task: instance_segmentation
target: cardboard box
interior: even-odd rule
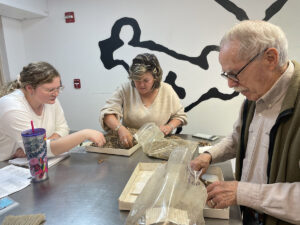
[[[142,191],[145,185],[156,169],[161,163],[139,163],[133,172],[124,189],[119,198],[119,210],[130,210],[135,201],[138,196]],[[229,207],[225,209],[216,209],[210,208],[206,205],[203,212],[204,216],[210,218],[229,219]],[[214,166],[210,166],[205,176],[203,174],[203,178],[213,182],[217,180],[222,181],[224,180],[223,174],[221,168]]]

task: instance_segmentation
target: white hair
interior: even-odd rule
[[[240,44],[239,57],[244,60],[248,60],[252,57],[268,48],[276,48],[279,54],[279,63],[278,63],[280,67],[287,63],[288,59],[287,50],[288,52],[288,42],[286,37],[284,33],[281,28],[275,25],[265,21],[255,20],[245,20],[234,26],[224,35],[220,43],[221,50],[223,46],[229,42],[234,41],[238,41]]]

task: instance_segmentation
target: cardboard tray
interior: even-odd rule
[[[141,147],[139,144],[136,144],[136,145],[129,149],[111,148],[106,148],[90,146],[85,146],[87,152],[102,153],[106,154],[110,154],[126,156],[130,156]]]
[[[122,210],[130,210],[136,199],[141,192],[144,186],[152,175],[153,174],[155,170],[161,163],[138,163],[138,164],[132,174],[121,194],[119,198],[119,209]]]
[[[224,209],[217,209],[211,208],[206,205],[203,211],[204,217],[210,218],[229,219],[229,213],[230,209],[229,207]],[[220,181],[224,181],[223,173],[221,168],[216,166],[210,166],[207,171],[202,177],[203,178],[209,181],[213,182],[218,180]]]
[[[121,194],[119,198],[119,210],[130,210],[136,199],[141,192],[144,186],[147,182],[156,169],[161,163],[139,163],[136,167]],[[203,212],[204,216],[210,218],[229,219],[229,207],[225,209],[216,209],[210,208],[206,205]],[[217,180],[222,181],[224,180],[223,174],[221,168],[214,166],[210,166],[203,178],[213,182]]]

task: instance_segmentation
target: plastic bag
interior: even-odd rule
[[[152,157],[168,160],[170,154],[176,147],[180,146],[184,146],[188,148],[193,154],[196,149],[199,143],[192,141],[180,139],[169,139],[165,138],[163,133],[156,124],[152,123],[146,123],[138,130],[134,136],[138,143],[141,144],[144,153]]]
[[[191,173],[189,168],[188,168],[192,155],[188,148],[181,146],[173,150],[167,164],[163,164],[157,168],[152,176],[149,180],[141,193],[136,200],[126,220],[126,225],[176,225],[201,225],[205,224],[203,216],[203,209],[205,205],[207,197],[206,189],[203,183],[199,180],[193,182],[195,178]]]

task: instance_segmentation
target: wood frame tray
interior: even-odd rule
[[[108,154],[119,155],[126,156],[130,156],[142,146],[140,144],[136,144],[136,145],[129,149],[111,148],[106,148],[90,146],[85,146],[87,152],[101,153]]]
[[[229,219],[229,214],[230,208],[228,207],[224,209],[217,209],[211,208],[206,205],[204,208],[203,213],[204,217],[210,218]],[[224,181],[223,173],[221,168],[216,166],[210,166],[206,172],[207,173],[203,175],[202,178],[206,179],[206,180],[214,182],[216,180],[210,180],[209,177],[209,175],[216,175],[219,181]],[[204,176],[207,174],[208,176]]]
[[[121,194],[119,198],[119,210],[130,210],[135,201],[138,196],[138,192],[140,193],[142,190],[142,188],[138,186],[142,179],[146,177],[143,183],[146,183],[155,170],[162,163],[138,163],[138,164],[132,174]],[[210,218],[229,219],[229,207],[224,209],[217,209],[211,208],[206,205],[204,208],[203,213],[204,217]],[[215,180],[210,180],[215,178],[220,181],[224,181],[223,173],[220,167],[214,166],[210,166],[206,172],[207,176],[203,175],[203,177],[209,181],[217,181]],[[143,177],[143,173],[147,175]],[[139,191],[135,190],[139,189]]]
[[[118,202],[119,200],[119,209],[122,210],[130,210],[135,201],[138,196],[138,194],[136,190],[138,186],[142,186],[139,184],[144,177],[143,184],[144,183],[145,184],[154,172],[155,170],[162,163],[138,163],[130,178],[127,183],[120,196]],[[143,174],[146,174],[146,178],[145,180],[145,175],[143,178]],[[142,188],[140,191],[141,192]]]

